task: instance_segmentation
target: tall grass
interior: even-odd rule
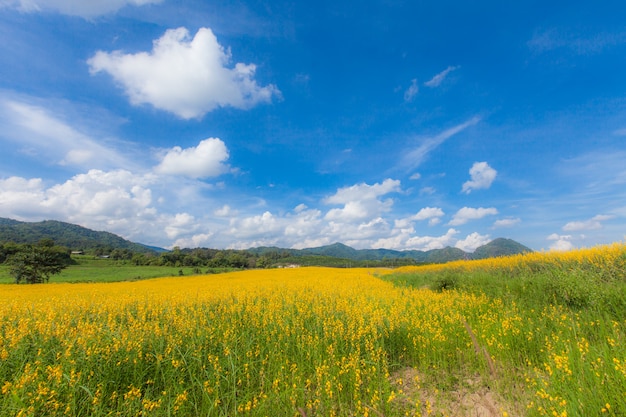
[[[497,410],[501,415],[560,416],[623,415],[626,411],[626,321],[622,310],[604,306],[612,298],[618,306],[623,294],[610,295],[609,289],[581,303],[558,297],[559,289],[548,295],[532,286],[532,276],[544,276],[547,271],[521,272],[512,275],[468,263],[447,268],[405,271],[400,275],[387,275],[383,270],[310,268],[249,271],[225,274],[102,284],[52,284],[37,286],[3,285],[0,291],[0,416],[235,416],[353,416],[454,415],[444,401],[438,407],[435,402],[476,386],[499,393],[504,399]],[[581,279],[563,264],[559,269],[564,281]],[[609,284],[618,288],[624,277],[614,272]],[[559,277],[544,278],[558,287]],[[511,271],[508,257],[499,261]]]
[[[418,288],[426,288],[441,292],[458,292],[487,296],[498,307],[489,314],[495,314],[490,326],[482,327],[479,333],[479,343],[484,344],[504,370],[512,391],[521,382],[526,390],[534,396],[527,405],[527,415],[585,416],[590,415],[626,415],[626,245],[616,244],[574,251],[527,254],[504,258],[436,265],[419,268],[403,268],[396,274],[387,277],[397,285]]]

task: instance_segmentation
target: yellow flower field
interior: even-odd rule
[[[398,287],[380,278],[390,270],[295,268],[104,284],[5,285],[0,288],[0,416],[226,416],[237,415],[270,416],[389,416],[451,413],[446,393],[455,392],[468,377],[497,392],[505,399],[496,411],[498,415],[618,415],[626,410],[626,354],[623,321],[588,321],[556,305],[531,313],[497,298],[456,291],[443,292]],[[402,375],[411,375],[411,381],[402,380]],[[577,403],[577,398],[587,398],[584,404]]]

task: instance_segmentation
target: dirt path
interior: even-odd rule
[[[465,417],[516,417],[520,415],[515,411],[518,407],[508,403],[488,386],[480,377],[475,376],[455,384],[451,389],[441,390],[426,385],[422,385],[420,375],[416,369],[408,367],[395,372],[390,378],[398,391],[403,391],[394,400],[399,407],[415,416],[442,416]]]

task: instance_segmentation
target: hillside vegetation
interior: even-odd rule
[[[626,245],[615,245],[564,253],[537,253],[485,260],[402,268],[396,273],[389,269],[300,268],[245,271],[207,276],[181,277],[107,284],[53,284],[42,286],[5,285],[0,293],[0,416],[32,415],[68,416],[223,416],[227,415],[274,416],[568,416],[624,415],[626,411]]]
[[[71,251],[79,251],[90,255],[109,256],[116,260],[131,260],[136,265],[191,267],[234,268],[276,267],[290,264],[351,267],[386,266],[394,266],[431,263],[442,263],[455,260],[494,257],[533,251],[527,247],[510,239],[498,238],[470,253],[451,247],[426,251],[412,250],[401,251],[386,249],[355,249],[340,243],[315,248],[299,249],[289,249],[274,247],[261,247],[244,250],[222,250],[206,248],[175,248],[171,251],[159,248],[131,242],[111,233],[94,231],[77,225],[50,220],[41,222],[28,223],[0,217],[0,262],[2,262],[2,244],[36,244],[42,240],[49,239]]]
[[[126,240],[112,233],[101,231],[96,231],[73,224],[51,220],[39,222],[22,222],[5,218],[0,218],[0,243],[35,244],[44,239],[51,239],[58,245],[63,246],[71,250],[77,250],[98,252],[98,254],[107,253],[115,249],[123,249],[139,253],[146,253],[155,252],[154,248]]]

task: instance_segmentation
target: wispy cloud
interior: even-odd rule
[[[409,171],[416,169],[426,158],[429,154],[448,139],[453,136],[472,126],[477,124],[481,119],[477,115],[467,121],[448,129],[433,137],[423,139],[421,144],[418,147],[408,151],[402,159],[399,166]]]
[[[135,6],[140,6],[148,4],[153,4],[162,2],[164,0],[4,0],[0,2],[0,8],[5,7],[13,7],[23,12],[30,13],[46,11],[52,11],[67,15],[78,16],[85,18],[92,18],[114,12],[128,5]]]
[[[0,97],[0,121],[3,126],[3,130],[0,134],[0,138],[16,143],[26,153],[38,158],[53,162],[60,165],[87,168],[113,168],[134,166],[135,164],[122,153],[117,151],[113,146],[104,146],[102,138],[96,137],[85,128],[77,127],[65,119],[69,117],[61,111],[54,112],[41,103],[34,104],[35,100],[29,100],[25,98],[18,99],[7,97]]]
[[[493,228],[502,228],[511,227],[521,222],[521,218],[506,218],[504,219],[500,219],[495,221],[492,227]]]
[[[584,231],[601,229],[603,226],[601,222],[609,220],[614,218],[616,216],[608,215],[597,215],[592,218],[587,220],[581,221],[575,221],[569,222],[563,226],[563,231],[569,231],[567,232],[576,231]]]
[[[528,41],[527,45],[533,52],[542,53],[563,48],[571,51],[579,55],[588,55],[600,53],[610,47],[620,44],[626,43],[626,32],[617,33],[601,32],[582,37],[579,33],[572,33],[568,31],[560,29],[547,29],[549,30],[538,31],[533,35],[532,39]]]
[[[404,93],[404,100],[405,102],[409,102],[413,101],[415,96],[418,94],[419,90],[418,84],[417,83],[417,79],[412,79],[411,84],[408,88]]]
[[[443,82],[450,72],[454,71],[460,68],[460,66],[448,66],[446,69],[432,77],[429,81],[428,81],[423,84],[428,87],[433,88],[437,87]]]

